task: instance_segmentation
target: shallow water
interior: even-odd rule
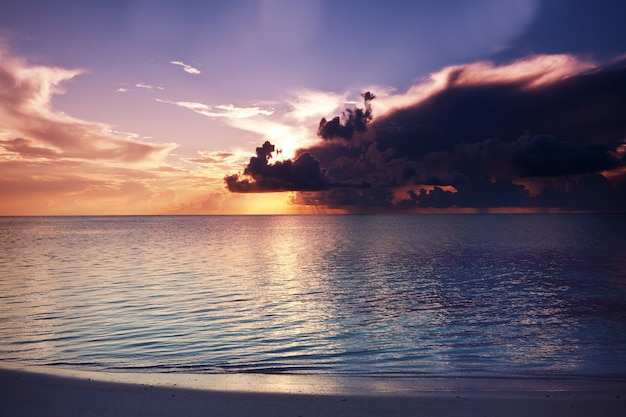
[[[70,217],[0,218],[0,360],[40,365],[62,365],[90,369],[201,372],[309,373],[386,376],[626,377],[626,215],[525,215],[324,216]]]

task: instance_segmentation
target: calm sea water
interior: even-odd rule
[[[607,377],[626,379],[626,216],[622,215],[530,215],[314,216],[82,217],[0,218],[0,361],[113,370],[218,373],[243,372],[272,373],[321,373],[386,376]]]

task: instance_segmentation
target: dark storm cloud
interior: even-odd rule
[[[304,151],[295,162],[304,157],[310,170],[312,184],[291,180],[293,173],[286,170],[282,176],[281,166],[289,161],[269,165],[261,153],[244,171],[253,181],[233,176],[226,180],[231,191],[238,191],[237,184],[263,191],[280,183],[284,189],[307,191],[329,189],[325,192],[297,196],[295,202],[320,204],[356,211],[372,209],[447,208],[547,207],[571,210],[626,210],[625,174],[626,168],[626,61],[614,62],[609,66],[554,76],[555,65],[547,65],[538,69],[528,65],[549,62],[540,58],[515,66],[495,68],[498,77],[483,76],[472,66],[458,67],[448,71],[444,86],[419,99],[412,105],[402,107],[375,118],[372,109],[373,93],[363,94],[364,105],[345,112],[342,118],[322,119],[318,133],[324,141]],[[612,172],[610,181],[600,173]]]
[[[371,102],[375,97],[370,91],[362,94],[365,105],[364,109],[360,108],[346,109],[343,113],[341,118],[338,116],[328,121],[324,118],[321,119],[318,130],[318,136],[324,139],[342,138],[343,139],[352,139],[355,133],[361,133],[367,131],[367,125],[372,119],[372,111]]]
[[[410,193],[412,203],[423,208],[445,208],[453,206],[461,208],[481,208],[518,207],[527,207],[529,203],[528,198],[530,193],[521,185],[514,184],[503,178],[496,178],[494,181],[484,178],[476,180],[463,181],[456,184],[457,192],[452,192],[444,190],[440,187],[435,187],[432,191],[426,192],[423,188],[419,194],[414,193]]]
[[[616,139],[626,137],[626,124],[623,117],[626,111],[626,68],[592,72],[572,77],[544,86],[529,88],[525,82],[500,82],[472,85],[456,85],[452,83],[444,90],[417,105],[394,112],[372,123],[380,142],[404,156],[419,157],[431,152],[446,150],[458,143],[472,143],[490,138],[498,138],[505,141],[515,140],[526,132],[533,134],[549,134],[560,140],[576,144],[599,143],[614,145]]]
[[[569,210],[626,211],[626,182],[621,182],[616,184],[612,184],[601,174],[596,173],[583,176],[574,181],[567,187],[545,187],[536,197],[536,204],[541,207],[557,207]]]
[[[539,177],[562,176],[591,173],[611,170],[624,164],[624,158],[616,154],[614,149],[605,144],[578,145],[557,140],[550,136],[536,136],[532,137],[522,137],[510,145],[511,164],[514,170],[522,177]]]
[[[460,208],[480,208],[478,209],[505,207],[536,208],[558,208],[564,210],[623,211],[626,207],[626,183],[621,183],[616,186],[611,184],[603,175],[597,173],[579,177],[568,183],[568,187],[544,187],[536,197],[531,197],[523,185],[514,184],[505,179],[499,178],[492,182],[486,179],[464,183],[459,185],[456,192],[451,192],[438,187],[428,192],[422,189],[419,194],[410,191],[410,200],[404,201],[403,205],[409,207],[418,206],[424,208],[446,208],[454,206]]]
[[[262,146],[256,148],[257,157],[251,157],[242,177],[237,174],[232,175],[225,178],[228,189],[233,192],[267,192],[296,190],[307,191],[323,190],[328,188],[328,180],[320,167],[319,162],[308,153],[302,153],[294,161],[288,160],[280,161],[270,164],[269,162],[276,147],[267,140]]]

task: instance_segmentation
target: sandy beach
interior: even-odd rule
[[[430,379],[425,381],[388,379],[319,377],[315,376],[143,374],[87,372],[82,371],[4,366],[0,369],[0,415],[5,416],[241,416],[303,416],[589,416],[626,416],[626,384],[600,381],[539,381],[460,379]]]

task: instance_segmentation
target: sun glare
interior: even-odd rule
[[[287,214],[298,214],[298,208],[292,205],[290,202],[288,193],[265,193],[255,194],[251,193],[249,194],[239,194],[234,197],[228,205],[232,207],[234,213],[244,215]]]

